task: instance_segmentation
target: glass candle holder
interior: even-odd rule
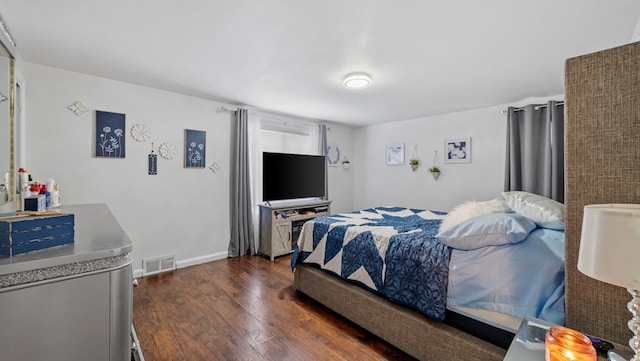
[[[560,326],[552,326],[546,334],[545,343],[545,361],[596,361],[596,351],[592,344],[591,340],[583,334],[574,330]]]

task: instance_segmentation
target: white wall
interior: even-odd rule
[[[59,184],[63,204],[107,203],[113,213],[133,242],[134,270],[142,267],[142,258],[176,254],[179,265],[209,259],[226,258],[229,236],[228,196],[229,182],[230,113],[216,113],[217,103],[183,95],[26,63],[24,72],[28,110],[26,122],[27,154],[25,165],[36,181],[45,181],[52,176]],[[66,107],[78,100],[92,110],[101,110],[126,114],[126,159],[94,158],[92,148],[95,123],[95,112],[90,112],[78,117]],[[207,131],[207,165],[215,161],[222,167],[216,175],[208,169],[184,169],[182,160],[184,128]],[[157,148],[163,142],[172,142],[177,148],[177,156],[172,160],[158,159],[158,175],[147,175],[147,156],[151,149],[151,142],[137,143],[128,134],[131,125],[141,122],[152,129],[152,140]]]
[[[26,162],[22,165],[40,182],[52,177],[60,184],[63,204],[107,203],[133,242],[134,269],[140,272],[143,258],[176,254],[179,267],[226,257],[229,238],[229,170],[231,114],[217,112],[217,102],[24,62],[22,69],[26,93]],[[396,205],[445,210],[467,199],[483,200],[497,197],[502,190],[505,142],[505,116],[500,114],[506,105],[464,112],[402,121],[355,129],[339,124],[328,124],[328,142],[339,145],[343,154],[351,161],[350,170],[329,166],[329,195],[333,212],[344,212],[380,205]],[[159,159],[158,176],[147,175],[147,155],[151,149],[151,143],[137,143],[128,135],[126,159],[103,159],[93,157],[94,111],[78,117],[66,107],[78,100],[89,108],[126,114],[127,130],[136,122],[150,126],[156,149],[163,142],[172,142],[178,149],[176,160]],[[222,167],[215,174],[208,169],[184,169],[182,163],[184,128],[207,131],[207,165],[216,162]],[[472,164],[442,164],[444,138],[472,136]],[[405,159],[410,157],[416,143],[423,165],[414,173],[409,166],[385,166],[385,144],[405,142]],[[438,150],[443,175],[435,182],[426,169],[433,164],[433,150]],[[544,102],[547,98],[526,100],[516,105]]]
[[[21,70],[24,75],[26,94],[26,162],[22,164],[33,176],[35,181],[45,182],[50,176],[59,183],[63,204],[106,203],[133,242],[134,269],[139,275],[143,258],[176,254],[179,267],[226,257],[229,239],[229,170],[231,114],[217,112],[217,102],[24,62]],[[92,156],[95,118],[94,109],[126,114],[126,159],[105,159]],[[184,169],[182,163],[184,128],[207,131],[207,165],[216,161],[221,169],[215,174],[209,169]],[[339,210],[351,209],[349,172],[329,171],[330,191],[341,199],[333,204]],[[158,175],[147,175],[147,156],[151,150],[152,140],[156,149],[163,142],[171,142],[177,147],[177,157],[172,160],[158,159]],[[150,142],[138,143],[129,136],[130,126],[141,122],[153,130]],[[66,107],[79,100],[92,111],[78,117]],[[352,130],[347,127],[335,126],[331,136],[350,140]]]
[[[519,106],[532,103],[544,103],[550,99],[563,99],[562,95],[550,98],[528,98],[518,103],[389,123],[356,129],[354,139],[354,164],[364,164],[355,174],[354,183],[354,205],[356,209],[378,206],[395,205],[434,210],[449,210],[454,206],[466,200],[488,200],[499,196],[503,189],[506,142],[506,116],[500,113],[509,106]],[[471,163],[461,164],[445,164],[443,160],[445,139],[471,136]],[[385,163],[386,144],[405,143],[405,164],[392,166]],[[416,172],[412,171],[408,161],[416,144],[418,145],[418,154],[422,163]],[[441,176],[435,181],[427,169],[434,164],[434,153],[437,149]]]
[[[342,166],[336,167],[332,166],[328,167],[328,188],[329,198],[332,202],[330,210],[334,213],[339,213],[350,212],[355,210],[353,202],[353,189],[354,175],[365,167],[361,164],[354,164],[353,159],[354,150],[353,143],[354,129],[336,124],[328,124],[327,137],[328,144],[334,144],[340,147],[342,155],[347,157],[347,159],[351,161],[349,169],[345,170]]]

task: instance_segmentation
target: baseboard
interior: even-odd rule
[[[223,259],[228,257],[228,252],[221,252],[219,253],[210,254],[192,258],[183,260],[178,260],[176,263],[176,268],[178,269],[196,265],[217,260]],[[142,268],[138,269],[133,269],[133,277],[138,278],[143,276],[143,269]]]
[[[218,253],[205,255],[184,260],[180,260],[176,262],[177,268],[182,268],[196,265],[212,261],[223,259],[228,257],[228,252],[222,252]]]

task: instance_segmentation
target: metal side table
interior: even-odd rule
[[[545,337],[548,330],[553,324],[549,322],[531,317],[527,316],[523,320],[505,356],[504,361],[545,361]],[[625,360],[629,360],[629,348],[618,344],[614,344],[615,348],[613,351],[623,356]],[[598,354],[598,360],[607,360],[607,357]]]

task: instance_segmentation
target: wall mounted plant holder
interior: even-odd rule
[[[441,173],[441,171],[438,166],[438,160],[437,151],[434,151],[434,161],[433,166],[429,168],[429,171],[435,180],[437,180],[439,177]]]
[[[345,156],[342,161],[342,167],[344,170],[348,170],[350,167],[350,162]]]
[[[420,162],[417,149],[417,143],[414,147],[413,153],[411,158],[409,161],[409,163],[412,169],[412,171],[416,171],[419,168]]]
[[[418,168],[420,164],[420,161],[417,159],[411,159],[409,162],[411,166],[412,170],[412,171],[416,171]]]

